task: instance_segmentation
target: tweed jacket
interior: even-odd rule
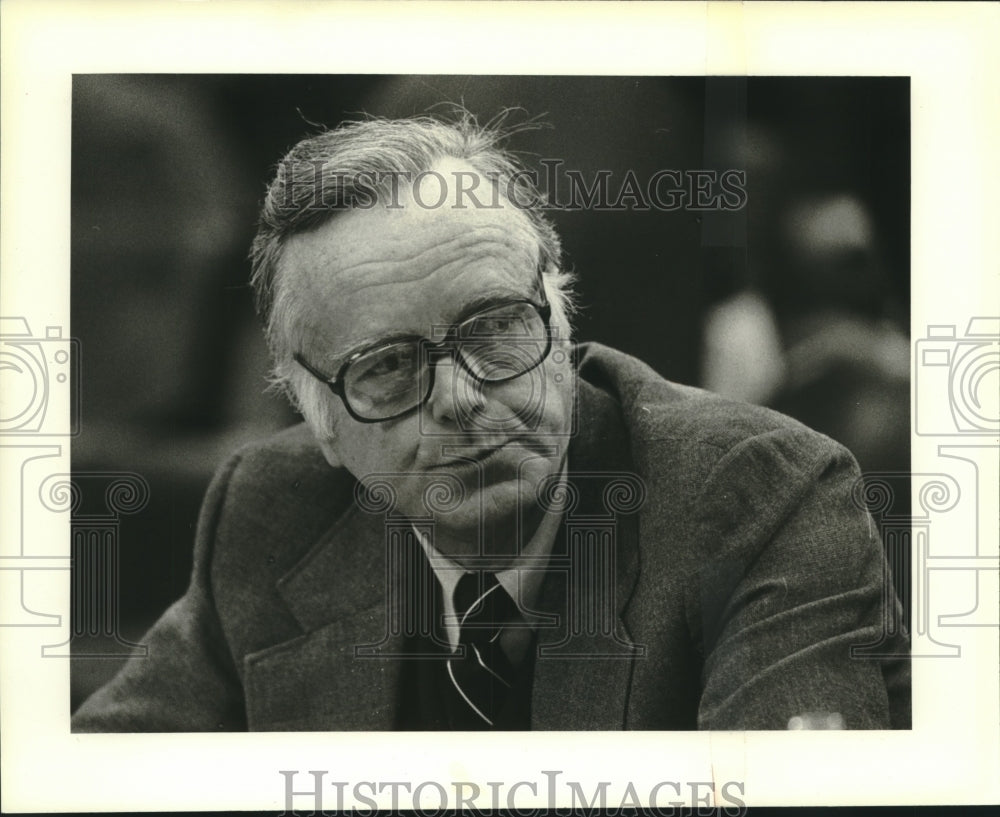
[[[569,477],[579,504],[565,513],[564,529],[592,520],[614,540],[612,563],[600,582],[575,581],[571,536],[562,537],[543,585],[539,611],[553,613],[538,630],[530,713],[532,729],[785,729],[791,717],[809,712],[839,712],[848,728],[872,729],[909,726],[909,665],[903,638],[885,625],[895,604],[878,533],[869,515],[851,497],[860,473],[846,449],[786,417],[665,381],[638,360],[604,347],[584,344],[577,349],[578,390],[575,434],[569,443]],[[386,517],[357,506],[355,477],[326,463],[307,430],[300,425],[238,452],[218,472],[203,503],[190,588],[145,635],[149,657],[132,659],[112,681],[85,701],[72,718],[73,731],[392,730],[402,670],[387,592]],[[595,608],[607,610],[607,626],[583,627],[567,612],[567,587],[600,595]],[[628,484],[632,496],[608,511],[609,479]],[[878,659],[851,652],[865,646]]]

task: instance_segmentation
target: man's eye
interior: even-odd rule
[[[395,350],[381,354],[369,361],[365,361],[358,367],[357,376],[361,378],[390,378],[409,374],[413,372],[415,356],[413,350]]]
[[[511,316],[491,316],[480,318],[477,322],[474,334],[480,336],[487,336],[491,337],[502,336],[511,336],[517,334],[521,331],[521,322],[517,317]]]

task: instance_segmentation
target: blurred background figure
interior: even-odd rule
[[[767,405],[773,400],[785,380],[786,363],[780,333],[771,303],[755,289],[745,289],[710,306],[705,315],[703,338],[701,385],[705,388],[735,400]]]
[[[888,472],[905,476],[909,473],[909,115],[907,85],[865,80],[771,78],[706,88],[706,112],[715,127],[706,127],[706,160],[747,170],[746,236],[736,236],[725,249],[706,248],[712,262],[706,281],[706,305],[702,327],[700,385],[728,396],[773,407],[840,441],[853,452],[865,473]],[[909,514],[909,491],[894,490],[890,515]]]
[[[771,402],[774,407],[835,438],[852,450],[866,472],[907,469],[909,458],[909,344],[899,307],[893,300],[879,256],[872,221],[866,207],[855,196],[844,194],[792,204],[784,220],[788,259],[775,298],[785,344],[786,373],[782,386]]]
[[[866,472],[907,469],[909,453],[909,345],[899,305],[894,301],[878,253],[872,220],[865,205],[855,196],[847,193],[794,201],[780,217],[780,241],[772,263],[756,287],[745,289],[714,305],[705,316],[703,385],[727,396],[771,406],[838,440],[852,450]]]

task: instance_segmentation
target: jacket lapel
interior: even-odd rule
[[[643,487],[633,472],[628,440],[617,403],[601,391],[580,380],[578,430],[570,445],[568,479],[576,504],[568,508],[542,590],[540,604],[542,611],[557,616],[558,626],[539,630],[532,700],[532,729],[621,730],[626,724],[626,706],[633,662],[644,654],[644,647],[632,643],[622,618],[638,577],[638,527],[635,512],[642,501]]]
[[[278,591],[305,634],[245,658],[245,685],[251,730],[389,730],[393,727],[405,639],[398,627],[393,626],[406,599],[388,591],[393,581],[399,581],[398,560],[389,556],[384,515],[367,514],[352,506],[306,556],[278,582]]]

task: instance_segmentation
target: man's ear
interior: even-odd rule
[[[332,468],[341,468],[342,464],[335,450],[333,439],[327,437],[318,440],[318,444],[324,457]]]

